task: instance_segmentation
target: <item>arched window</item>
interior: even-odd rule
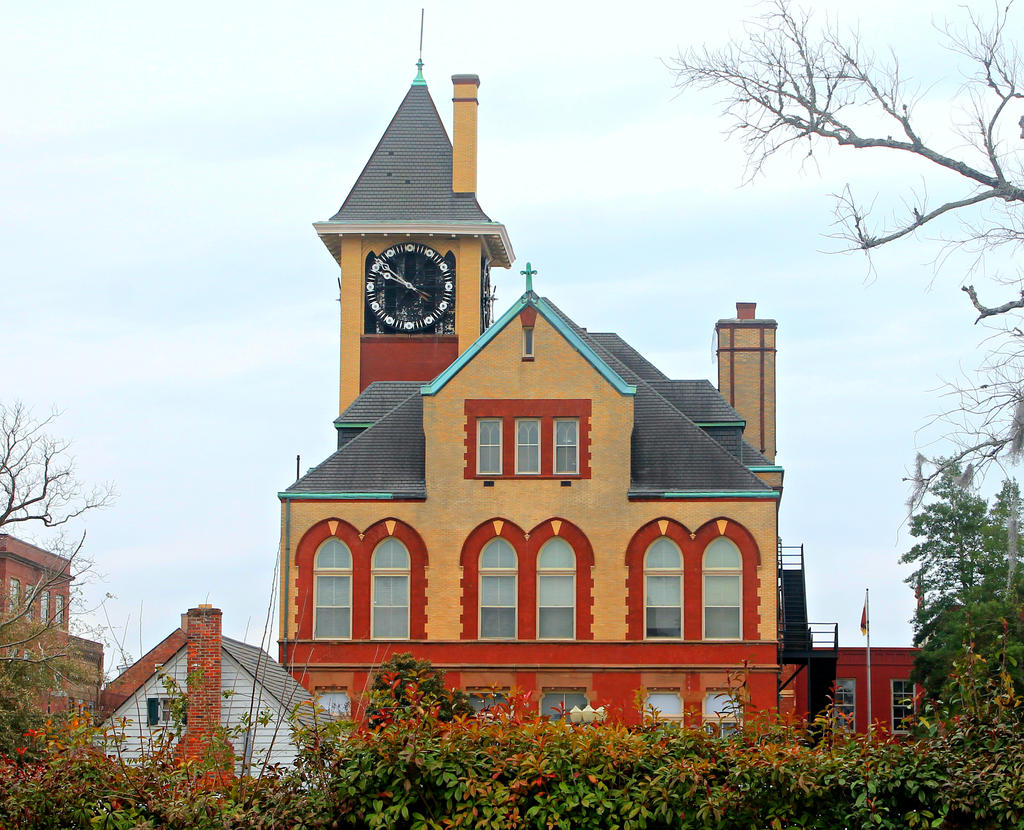
[[[538,560],[538,637],[542,639],[572,639],[575,635],[575,584],[576,558],[572,547],[563,539],[556,537],[549,540],[541,549]]]
[[[316,553],[314,562],[315,580],[315,609],[314,638],[349,638],[351,634],[351,594],[352,558],[348,547],[337,538],[331,537],[322,543]]]
[[[505,539],[495,538],[486,544],[480,555],[480,638],[514,639],[516,635],[517,558],[513,546]]]
[[[403,639],[409,637],[409,586],[410,556],[404,545],[396,537],[388,537],[377,546],[373,554],[372,563],[373,597],[372,637],[380,639]]]
[[[682,634],[682,555],[677,545],[667,537],[660,537],[651,544],[646,552],[644,565],[645,575],[645,615],[646,619],[645,634],[646,638],[680,638]]]
[[[742,564],[740,552],[734,543],[726,537],[717,537],[705,549],[703,566],[704,634],[705,639],[742,639],[741,615],[741,598]]]

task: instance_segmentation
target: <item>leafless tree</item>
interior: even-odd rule
[[[1012,275],[991,274],[994,292],[1011,292],[990,306],[969,281],[973,273],[992,272],[996,255],[1014,257],[1024,242],[1024,173],[1020,164],[1024,135],[1024,64],[1008,31],[1013,5],[993,5],[987,18],[964,6],[962,26],[942,25],[935,30],[950,54],[948,73],[961,75],[960,91],[950,99],[941,89],[943,77],[926,89],[905,77],[895,50],[879,58],[855,32],[843,33],[835,22],[818,23],[785,0],[775,0],[760,19],[748,24],[744,35],[720,49],[698,48],[682,52],[671,63],[678,89],[712,89],[721,93],[729,133],[742,140],[748,161],[746,175],[748,181],[764,171],[765,163],[785,149],[802,149],[810,156],[822,144],[903,159],[907,171],[925,172],[925,188],[900,193],[904,206],[882,220],[874,214],[875,200],[856,197],[850,184],[835,196],[835,237],[846,251],[871,251],[927,230],[939,233],[936,263],[947,262],[951,252],[966,253],[971,263],[961,275],[964,291],[980,321],[994,330],[977,376],[949,384],[953,404],[939,418],[952,424],[949,436],[956,448],[945,461],[968,469],[967,478],[991,465],[1017,461],[1024,451],[1024,338],[1020,318],[1024,303],[1024,283],[1019,272]],[[908,505],[913,510],[942,471],[943,465],[919,455],[911,480],[913,489]],[[937,101],[951,113],[946,131],[931,130],[920,112]],[[930,197],[928,183],[943,196]]]
[[[45,617],[39,600],[42,596],[81,577],[92,564],[82,552],[86,534],[67,535],[68,523],[89,511],[104,507],[111,503],[114,493],[112,485],[86,486],[79,480],[69,442],[49,435],[49,430],[59,413],[55,412],[37,419],[26,406],[18,402],[8,405],[0,403],[0,534],[24,527],[27,533],[33,528],[56,529],[57,535],[47,540],[45,550],[53,554],[37,583],[23,586],[16,598],[9,594],[0,605],[0,665],[47,665],[55,668],[73,650],[74,640],[65,633],[71,606],[58,608],[48,602]]]

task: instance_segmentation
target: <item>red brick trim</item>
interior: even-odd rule
[[[545,521],[531,531],[528,540],[529,560],[532,572],[528,575],[530,588],[532,595],[531,636],[536,637],[536,564],[539,553],[545,542],[557,535],[570,544],[576,555],[576,640],[593,640],[593,576],[594,556],[592,547],[586,535],[575,524],[563,519],[554,518]],[[556,535],[555,522],[560,523]]]
[[[683,636],[684,640],[699,641],[703,636],[703,558],[705,547],[721,534],[734,542],[740,551],[743,570],[741,582],[742,598],[742,637],[747,640],[759,639],[760,603],[757,567],[761,561],[760,551],[753,537],[748,530],[734,520],[719,517],[706,523],[693,534],[683,525],[665,517],[647,523],[638,530],[628,544],[626,553],[627,607],[627,640],[644,640],[644,578],[643,559],[649,545],[661,535],[667,536],[680,547],[683,557]],[[664,535],[659,526],[659,522],[667,522]],[[718,524],[725,521],[725,533],[721,533]]]
[[[524,592],[524,561],[527,548],[526,536],[522,529],[506,519],[497,518],[488,520],[481,524],[470,533],[463,546],[460,558],[462,569],[461,592],[461,640],[476,640],[479,635],[479,556],[484,546],[494,538],[504,538],[512,544],[517,556],[517,639],[523,639],[524,633],[525,617],[531,615],[532,601],[528,604]],[[495,533],[495,522],[501,522],[501,533]]]
[[[466,417],[464,444],[464,478],[509,479],[525,480],[534,479],[589,479],[591,475],[590,431],[592,402],[588,399],[538,400],[529,399],[466,399],[464,407]],[[502,418],[502,475],[476,474],[477,450],[477,420],[483,418]],[[520,475],[515,474],[515,421],[519,418],[540,418],[540,474]],[[579,418],[579,472],[575,475],[554,472],[554,422],[555,418]]]
[[[298,572],[296,590],[296,615],[294,621],[297,625],[297,637],[312,639],[315,613],[314,598],[314,560],[316,551],[325,540],[335,536],[349,548],[352,556],[352,633],[368,629],[369,612],[365,602],[359,603],[354,601],[356,597],[369,597],[369,562],[362,545],[358,530],[347,522],[336,518],[332,518],[316,523],[303,535],[297,547],[295,561]],[[331,524],[336,526],[335,532],[331,533]]]
[[[368,566],[371,561],[373,551],[379,543],[389,536],[393,536],[404,544],[410,555],[410,639],[425,639],[427,614],[426,605],[426,568],[429,562],[426,546],[418,533],[410,526],[396,519],[386,519],[373,524],[364,532],[363,545],[366,551]],[[364,633],[359,633],[353,625],[353,638],[370,637],[369,612],[370,595],[369,570],[364,603],[367,610],[367,625]],[[394,531],[389,533],[387,524],[394,521]]]
[[[392,534],[405,545],[410,555],[410,639],[424,639],[426,623],[426,569],[428,558],[426,547],[418,533],[411,527],[396,519],[385,519],[373,524],[362,534],[350,524],[335,517],[316,523],[303,535],[296,549],[296,566],[298,570],[296,589],[297,609],[295,619],[298,629],[298,639],[312,639],[315,612],[313,584],[315,552],[322,542],[334,535],[347,545],[352,555],[352,639],[369,639],[371,634],[371,561],[374,548],[385,538]],[[394,534],[388,532],[388,522],[394,522]],[[337,526],[333,534],[330,528],[332,524]]]
[[[753,535],[735,520],[719,517],[706,523],[696,532],[694,542],[699,553],[698,572],[702,576],[696,580],[696,608],[703,612],[702,594],[703,586],[703,553],[708,544],[720,534],[734,542],[740,551],[743,570],[742,577],[742,638],[749,640],[761,639],[758,630],[760,618],[760,602],[758,594],[757,566],[761,563],[761,554]],[[702,620],[698,619],[695,629],[697,640],[701,636]],[[720,532],[718,524],[721,520],[726,522],[724,534]]]
[[[694,553],[689,530],[677,521],[661,517],[646,524],[635,533],[627,546],[626,554],[627,616],[627,640],[643,640],[645,632],[644,613],[644,557],[649,546],[658,538],[664,535],[677,544],[682,552],[684,573],[683,578],[683,633],[688,640],[688,618],[692,604],[688,589],[694,581],[692,574]],[[667,523],[664,534],[659,525],[662,521]],[[700,599],[699,592],[696,599],[699,605]],[[699,633],[693,639],[701,639]]]

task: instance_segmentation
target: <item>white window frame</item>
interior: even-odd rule
[[[40,620],[44,625],[50,622],[50,591],[40,591]]]
[[[523,326],[522,345],[522,357],[529,359],[535,357],[535,334],[533,326]]]
[[[317,689],[316,698],[316,704],[325,715],[337,719],[347,719],[351,717],[351,696],[346,689],[338,688]],[[335,705],[335,698],[339,699],[344,698],[344,706]]]
[[[314,571],[313,575],[314,595],[313,638],[320,640],[352,640],[353,557],[350,548],[335,537],[331,537],[320,544],[314,556]],[[324,635],[318,635],[318,618],[320,608],[342,608],[347,606],[321,606],[319,599],[319,580],[320,576],[329,577],[348,577],[348,636]],[[335,541],[343,546],[348,553],[349,559],[349,568],[319,567],[320,552],[331,541]]]
[[[541,419],[534,417],[525,417],[515,419],[515,471],[516,475],[540,475],[542,458],[541,447],[542,442],[541,429]],[[520,447],[536,446],[537,454],[537,466],[536,470],[523,470],[520,464]],[[521,443],[519,432],[520,424],[531,423],[536,424],[536,430],[537,440],[536,445]]]
[[[833,710],[837,723],[843,728],[849,731],[856,731],[857,712],[856,697],[856,678],[837,678],[835,682],[833,701]]]
[[[731,733],[740,727],[743,721],[742,705],[728,689],[707,689],[702,700],[702,718],[705,730],[714,735],[719,736]],[[723,707],[716,707],[713,711],[709,711],[709,704],[713,700],[720,704],[724,698],[729,700]]]
[[[683,610],[684,606],[684,573],[682,552],[678,545],[668,537],[662,536],[651,542],[644,554],[643,564],[644,568],[643,578],[644,590],[644,639],[661,640],[683,640],[684,624]],[[671,608],[676,606],[650,606],[648,602],[648,576],[664,577],[669,576],[677,576],[679,583],[680,601],[679,605],[680,617],[680,625],[679,634],[675,636],[657,636],[648,634],[648,609],[652,607],[660,608],[665,607]],[[678,568],[651,568],[648,564],[648,557],[653,546],[662,539],[669,541],[676,548],[680,558],[680,564]]]
[[[581,709],[590,704],[590,699],[585,688],[581,687],[579,688],[566,688],[542,689],[539,704],[539,714],[543,717],[547,717],[551,719],[555,719],[554,714],[549,714],[545,708],[544,703],[545,698],[551,695],[562,695],[562,705],[565,710],[561,720],[569,721],[569,713],[572,707],[565,708],[565,695],[579,695],[583,697],[585,702]]]
[[[645,698],[645,716],[649,716],[649,710],[652,708],[657,711],[657,719],[664,721],[682,722],[684,716],[684,707],[682,697],[678,689],[648,689]],[[666,714],[651,702],[653,697],[670,696],[674,697],[677,702],[679,711]]]
[[[553,419],[552,436],[553,451],[552,455],[553,473],[560,476],[580,476],[580,419],[576,416],[566,418],[557,418]],[[575,442],[571,445],[561,445],[567,447],[572,445],[574,452],[573,470],[559,469],[558,456],[559,456],[558,431],[558,423],[571,423],[575,425]]]
[[[712,543],[707,546],[702,556],[701,590],[702,594],[701,608],[702,620],[702,639],[713,641],[734,642],[743,640],[743,564],[742,553],[732,540],[727,540],[735,547],[739,561],[739,568],[708,568],[707,563],[707,553]],[[709,606],[713,608],[737,608],[739,627],[738,635],[734,637],[710,637],[707,633],[707,612],[709,607],[706,600],[707,576],[718,577],[736,577],[738,584],[738,602],[736,606]],[[713,542],[727,537],[719,536]]]
[[[537,564],[537,585],[536,636],[538,640],[564,641],[575,640],[577,633],[576,621],[577,613],[577,580],[578,556],[572,546],[559,537],[554,537],[544,544],[538,553]],[[572,581],[571,586],[572,606],[541,606],[541,585],[544,577],[559,577],[571,576]],[[571,607],[571,633],[565,636],[553,637],[542,636],[540,621],[542,607],[553,608],[562,608]],[[545,549],[554,539],[559,539],[568,546],[573,556],[573,568],[542,568],[541,561]]]
[[[406,546],[397,537],[391,536],[382,540],[375,548],[371,557],[371,638],[382,640],[410,640],[411,618],[411,556]],[[376,631],[376,593],[378,577],[396,577],[404,575],[406,582],[406,611],[405,622],[406,632],[404,636],[386,635],[379,635]],[[381,568],[376,563],[378,553],[381,547],[390,540],[397,542],[406,553],[407,568]],[[384,608],[398,608],[402,606],[380,606]]]
[[[476,422],[477,442],[477,458],[476,471],[478,475],[502,475],[503,469],[503,452],[502,448],[503,432],[503,420],[500,418],[478,418]],[[492,444],[483,445],[482,440],[482,424],[497,424],[498,432],[497,454],[498,458],[497,470],[486,470],[482,469],[481,460],[481,451],[484,446],[491,447],[496,446]]]
[[[889,703],[890,717],[890,729],[892,734],[897,735],[909,734],[909,730],[905,728],[897,728],[896,710],[897,706],[909,709],[908,715],[913,715],[915,710],[914,701],[914,684],[907,678],[893,678],[889,680],[890,690],[890,699]],[[898,699],[895,687],[897,683],[905,684],[908,690],[901,694]],[[910,701],[909,706],[902,701]]]
[[[517,639],[518,633],[518,555],[514,547],[507,540],[503,540],[512,550],[514,561],[512,568],[484,568],[483,559],[488,547],[496,541],[498,537],[485,543],[481,550],[478,561],[480,564],[478,568],[478,638],[482,639],[500,641]],[[493,636],[485,636],[483,632],[483,612],[485,607],[483,600],[483,583],[485,577],[500,577],[511,578],[513,587],[513,603],[511,607],[513,612],[513,626],[511,635]],[[508,606],[498,606],[490,605],[486,608],[508,608]]]
[[[54,620],[58,625],[64,625],[66,621],[65,618],[65,597],[61,594],[57,593],[55,598],[56,600]]]

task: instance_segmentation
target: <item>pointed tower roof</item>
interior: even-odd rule
[[[515,257],[504,225],[494,221],[482,210],[473,193],[455,193],[452,188],[453,146],[422,76],[418,74],[340,209],[327,221],[313,224],[322,240],[337,259],[340,251],[340,237],[346,234],[395,232],[478,236],[482,239],[495,265],[508,268]]]
[[[426,85],[413,83],[348,196],[331,221],[348,220],[364,221],[491,222],[471,193],[456,194],[452,190],[452,145]]]

